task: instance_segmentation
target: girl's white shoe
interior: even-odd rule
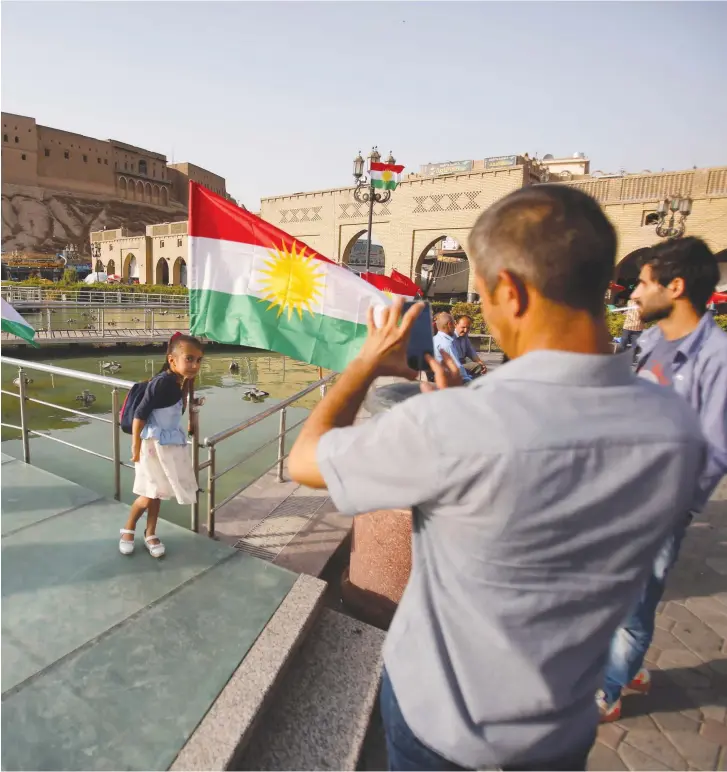
[[[165,555],[165,547],[157,535],[154,534],[147,536],[145,532],[145,544],[151,556],[157,559]],[[153,541],[157,539],[158,544],[151,544],[150,541]]]
[[[119,544],[119,549],[122,555],[129,555],[133,553],[135,548],[134,540],[126,540],[121,537]],[[122,536],[125,534],[129,534],[134,535],[135,531],[126,529],[121,529],[120,532]]]

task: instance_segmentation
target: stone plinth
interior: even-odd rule
[[[405,588],[411,569],[411,514],[409,510],[384,510],[358,516],[354,519],[349,570],[344,575],[342,582],[342,594],[344,602],[370,623],[382,627],[388,627]]]

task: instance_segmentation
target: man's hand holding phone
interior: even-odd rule
[[[373,306],[368,309],[368,336],[357,358],[365,363],[375,371],[376,376],[396,376],[414,380],[418,377],[418,372],[410,367],[407,358],[407,350],[412,330],[417,319],[426,307],[424,303],[414,303],[401,318],[403,298],[397,296],[391,306],[383,308],[379,326],[375,323]]]

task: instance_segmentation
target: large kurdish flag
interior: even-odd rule
[[[0,299],[1,313],[1,327],[2,331],[12,334],[25,340],[35,347],[39,345],[34,339],[35,331],[23,317],[4,299]]]
[[[397,187],[401,173],[404,169],[404,165],[399,165],[380,163],[371,163],[370,168],[370,173],[371,183],[374,188],[393,190]]]
[[[189,258],[190,332],[225,344],[244,345],[277,352],[333,371],[341,371],[358,352],[367,333],[366,321],[369,306],[386,306],[391,302],[385,295],[347,269],[323,257],[302,242],[196,183],[190,182],[189,213]]]

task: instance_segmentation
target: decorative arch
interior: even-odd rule
[[[139,174],[146,175],[148,174],[147,169],[147,162],[144,160],[140,160],[139,163]]]
[[[164,206],[168,206],[168,192],[166,187],[162,185],[161,192],[161,204]]]
[[[169,285],[169,267],[166,258],[160,258],[156,264],[155,277],[155,283],[158,285]]]
[[[363,228],[352,236],[347,243],[342,253],[341,262],[349,267],[357,273],[361,273],[365,271],[365,250],[366,240],[361,238],[367,233],[367,229]],[[385,273],[386,263],[386,252],[383,244],[379,240],[379,244],[372,244],[372,257],[369,270],[373,273]],[[357,247],[360,242],[361,247]]]
[[[135,185],[133,180],[127,180],[127,195],[126,197],[130,200],[135,200],[136,198],[135,189]]]
[[[135,255],[132,253],[128,253],[124,259],[122,275],[124,280],[127,281],[132,278],[139,278],[139,269],[138,262]]]
[[[172,271],[172,284],[176,286],[187,286],[187,268],[186,261],[180,256],[175,260]]]
[[[136,181],[136,196],[137,200],[142,201],[144,200],[144,184],[140,181]]]
[[[470,290],[471,272],[468,256],[459,239],[442,232],[424,247],[419,254],[415,262],[413,279],[423,290],[427,290],[427,282],[431,273],[425,269],[432,265],[436,282],[429,284],[428,297],[442,296],[447,298],[466,294]],[[441,249],[444,241],[449,238],[459,243],[459,249],[453,251],[452,257],[456,259],[458,252],[463,255],[464,261],[453,262],[436,260],[438,249]]]
[[[614,274],[614,279],[617,284],[624,286],[626,290],[620,293],[618,297],[627,297],[631,292],[638,279],[639,271],[639,261],[651,247],[641,247],[626,255],[622,260],[617,263]]]
[[[100,259],[96,260],[94,271],[98,273],[100,273],[104,272],[104,267],[102,262]]]
[[[144,200],[150,203],[152,202],[152,187],[151,183],[147,182],[144,188]]]
[[[158,204],[160,199],[160,190],[158,185],[153,185],[152,190],[152,201],[154,204]]]
[[[126,199],[127,197],[127,183],[125,177],[120,177],[118,181],[119,194],[121,198]]]
[[[115,262],[113,259],[109,259],[106,266],[106,271],[107,275],[112,275],[116,273]]]

